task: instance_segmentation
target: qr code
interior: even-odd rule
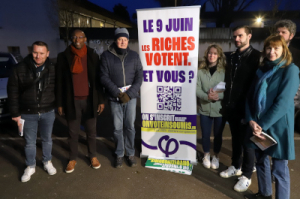
[[[157,100],[158,98],[157,109],[160,110],[179,111],[181,111],[181,101],[182,87],[178,86],[157,86]]]

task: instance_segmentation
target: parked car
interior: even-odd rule
[[[7,97],[7,85],[8,79],[12,70],[13,66],[17,64],[18,62],[16,59],[12,54],[8,53],[1,53],[0,51],[0,122],[10,118],[10,115],[8,110]]]

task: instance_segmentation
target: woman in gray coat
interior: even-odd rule
[[[217,84],[224,81],[225,76],[225,72],[226,58],[220,46],[215,44],[211,44],[206,50],[204,56],[204,61],[199,64],[196,94],[200,101],[200,109],[199,107],[201,129],[202,133],[202,143],[204,154],[203,163],[204,167],[208,168],[219,169],[219,160],[218,155],[220,151],[222,143],[222,134],[225,123],[222,118],[222,116],[220,113],[221,105],[221,101],[223,98],[223,92],[217,91],[213,89]],[[211,162],[210,159],[210,137],[212,125],[214,125],[214,155]]]

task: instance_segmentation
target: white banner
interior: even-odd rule
[[[163,157],[171,159],[188,160],[192,162],[196,162],[196,146],[197,134],[196,125],[197,121],[196,108],[196,89],[198,61],[200,6],[189,6],[183,7],[137,10],[138,24],[139,48],[139,52],[144,71],[144,80],[141,89],[142,144],[142,151],[141,156]]]

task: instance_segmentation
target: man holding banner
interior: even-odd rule
[[[124,153],[127,157],[128,164],[132,167],[137,165],[134,155],[135,155],[134,143],[135,135],[135,129],[134,124],[136,116],[136,98],[140,95],[138,94],[143,78],[143,68],[138,54],[128,48],[129,36],[129,31],[125,28],[117,28],[115,31],[115,42],[110,45],[107,51],[104,52],[101,57],[100,72],[100,76],[101,82],[105,88],[109,96],[109,100],[114,124],[114,137],[116,148],[115,153],[116,157],[115,164],[116,168],[122,168]]]

